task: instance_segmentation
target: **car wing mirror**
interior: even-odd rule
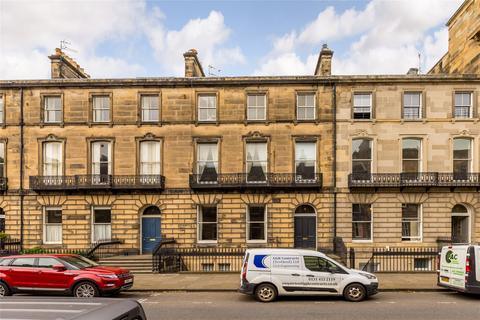
[[[66,267],[64,265],[60,264],[56,265],[53,265],[52,268],[56,271],[65,271],[66,269]]]

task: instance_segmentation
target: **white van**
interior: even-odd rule
[[[320,252],[309,250],[285,249],[251,249],[246,251],[241,274],[241,283],[239,291],[246,294],[253,295],[261,302],[271,302],[279,295],[316,295],[323,294],[343,296],[350,301],[360,301],[371,295],[377,293],[378,285],[378,280],[373,274],[344,267]]]
[[[438,275],[438,285],[444,287],[457,291],[469,293],[475,293],[480,294],[480,246],[476,245],[454,245],[443,247],[441,251],[440,256]]]

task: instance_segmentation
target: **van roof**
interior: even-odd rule
[[[249,249],[245,251],[248,253],[267,253],[284,254],[288,254],[293,255],[291,254],[302,255],[319,254],[325,256],[325,254],[321,252],[313,250],[301,249],[278,248],[259,248],[257,249]]]

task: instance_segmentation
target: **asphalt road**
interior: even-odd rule
[[[166,292],[164,293],[124,293],[119,297],[136,299],[143,305],[149,320],[184,320],[203,319],[207,320],[226,319],[260,319],[264,320],[271,319],[277,320],[282,319],[322,319],[335,320],[339,319],[370,320],[400,319],[405,320],[426,319],[445,320],[460,319],[477,319],[480,314],[480,296],[471,296],[450,292],[384,292],[372,297],[368,300],[360,303],[345,302],[342,298],[332,297],[300,297],[282,298],[277,302],[265,304],[257,302],[251,297],[231,292],[220,293],[208,292]]]

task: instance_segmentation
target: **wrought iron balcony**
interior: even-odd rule
[[[75,175],[73,176],[30,176],[30,188],[37,191],[70,190],[95,190],[93,189],[117,190],[150,189],[163,190],[165,186],[165,178],[161,175]]]
[[[420,172],[418,173],[383,173],[361,174],[350,174],[348,177],[348,183],[350,188],[369,188],[422,187],[480,187],[480,173],[456,173]]]
[[[298,175],[291,173],[267,173],[260,176],[253,177],[246,173],[230,173],[228,174],[210,174],[206,175],[198,174],[190,174],[190,187],[193,189],[239,189],[250,188],[254,189],[271,188],[294,188],[322,188],[322,174],[318,173],[309,178],[305,179]]]

